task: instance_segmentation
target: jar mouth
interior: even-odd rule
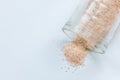
[[[72,41],[75,37],[76,33],[71,29],[66,27],[63,27],[62,30],[68,38]],[[91,51],[93,51],[100,54],[104,54],[105,52],[106,47],[107,48],[105,45],[101,48],[104,50],[100,50],[96,48],[101,46],[97,46],[93,48],[95,49],[89,51],[93,52]]]
[[[77,34],[72,30],[65,27],[63,27],[62,30],[65,34],[66,36],[67,34],[67,37],[71,40],[75,38],[75,34]]]

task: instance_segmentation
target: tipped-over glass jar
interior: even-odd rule
[[[106,49],[107,48],[115,33],[120,23],[120,16],[119,12],[120,10],[118,10],[116,13],[115,10],[119,9],[120,9],[120,7],[117,8],[114,6],[113,5],[111,10],[109,10],[110,8],[109,1],[106,5],[105,3],[110,0],[84,0],[82,1],[81,1],[79,5],[77,7],[75,11],[63,28],[64,33],[71,39],[71,42],[72,40],[73,42],[77,35],[78,36],[82,37],[84,41],[82,42],[86,42],[88,45],[89,43],[94,44],[90,48],[88,47],[91,52],[97,53],[101,53],[101,54],[105,53]],[[116,16],[118,17],[115,17]],[[108,27],[109,26],[111,27]]]

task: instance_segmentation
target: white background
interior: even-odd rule
[[[104,55],[93,54],[88,56],[88,65],[87,63],[85,67],[79,69],[73,73],[71,69],[66,72],[66,65],[62,59],[63,58],[61,50],[62,45],[68,41],[69,40],[64,34],[61,30],[61,29],[72,13],[76,7],[79,1],[80,0],[0,0],[0,80],[120,80],[120,31],[120,27],[117,31],[116,35],[112,41],[112,42],[107,50],[106,54]]]

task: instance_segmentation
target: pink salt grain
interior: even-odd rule
[[[68,61],[74,66],[75,66],[79,65],[83,63],[87,53],[87,50],[83,47],[78,44],[78,43],[73,42],[71,43],[70,43],[64,47],[64,53],[67,60]]]

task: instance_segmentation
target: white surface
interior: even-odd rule
[[[109,47],[105,55],[92,54],[87,57],[89,61],[84,68],[79,69],[73,73],[71,71],[65,72],[65,68],[61,69],[61,67],[65,66],[64,61],[62,61],[62,57],[61,46],[69,39],[62,33],[61,29],[72,13],[77,5],[75,4],[77,4],[79,0],[0,0],[0,80],[120,80],[120,48],[120,27],[117,32],[117,33]]]

